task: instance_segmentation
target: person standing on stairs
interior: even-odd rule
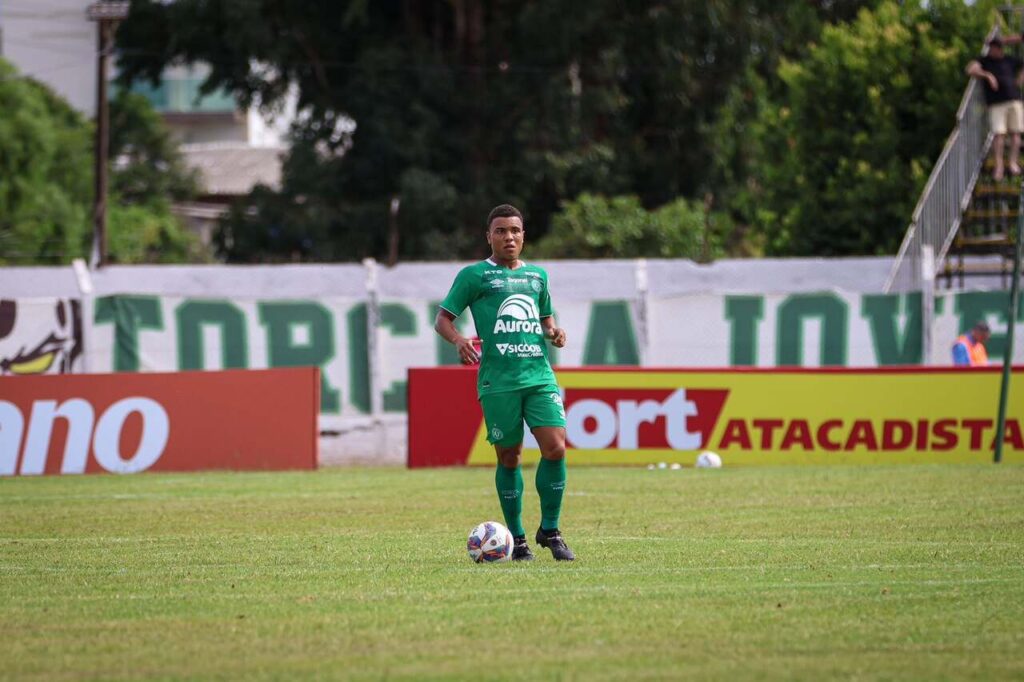
[[[1010,135],[1010,148],[1008,168],[1011,175],[1021,175],[1021,169],[1018,163],[1021,140],[1021,133],[1024,129],[1024,105],[1021,101],[1021,86],[1024,81],[1024,63],[1019,58],[1004,54],[1004,40],[995,37],[989,40],[987,53],[970,62],[966,70],[967,75],[982,81],[989,117],[990,128],[993,134],[994,162],[993,179],[998,182],[1004,178],[1004,146],[1006,135]],[[1021,43],[1020,35],[1006,38],[1005,43]]]

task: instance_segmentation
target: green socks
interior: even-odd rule
[[[536,486],[540,499],[542,520],[541,525],[542,530],[553,530],[558,528],[567,470],[565,459],[553,461],[541,458],[537,465]],[[495,483],[506,526],[515,537],[525,536],[525,530],[522,524],[522,502],[524,487],[522,472],[520,466],[510,470],[499,463],[496,468]]]
[[[522,524],[522,501],[524,489],[524,483],[520,466],[510,470],[498,463],[496,468],[495,483],[506,526],[514,537],[525,536],[525,530]]]
[[[566,483],[566,475],[567,469],[565,459],[554,461],[541,458],[538,462],[536,476],[536,487],[540,498],[542,519],[541,526],[542,530],[553,530],[558,528],[560,514],[563,495]]]

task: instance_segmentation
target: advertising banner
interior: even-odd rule
[[[787,464],[935,462],[980,462],[992,460],[1001,371],[995,367],[971,369],[783,369],[779,370],[561,369],[557,372],[566,416],[571,464],[647,464],[663,462],[693,463],[696,454],[704,449],[719,453],[727,464]],[[409,466],[493,465],[495,457],[475,394],[475,370],[471,368],[414,369],[409,372]],[[1005,461],[1024,462],[1021,408],[1024,403],[1024,366],[1014,369],[1004,443]],[[524,461],[536,461],[540,455],[535,442],[525,442]]]
[[[108,472],[314,469],[317,462],[317,415],[319,404],[319,374],[315,368],[235,371],[18,377],[0,377],[0,476]]]

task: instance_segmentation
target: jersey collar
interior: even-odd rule
[[[499,266],[493,259],[489,257],[484,261],[494,266]],[[516,271],[527,264],[525,260],[519,259],[520,264],[520,268],[515,268]]]

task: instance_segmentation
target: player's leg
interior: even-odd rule
[[[481,403],[488,432],[488,440],[494,445],[497,459],[495,475],[495,484],[505,523],[514,538],[513,560],[530,560],[534,558],[526,541],[526,533],[522,523],[522,503],[524,484],[521,468],[521,456],[523,436],[521,399],[516,391],[482,396]]]
[[[574,560],[574,554],[565,543],[559,528],[562,505],[567,476],[565,434],[565,420],[560,393],[556,386],[546,386],[530,392],[524,402],[524,412],[526,420],[537,440],[541,453],[536,474],[536,486],[540,500],[542,520],[536,538],[538,543],[551,550],[555,560]]]

